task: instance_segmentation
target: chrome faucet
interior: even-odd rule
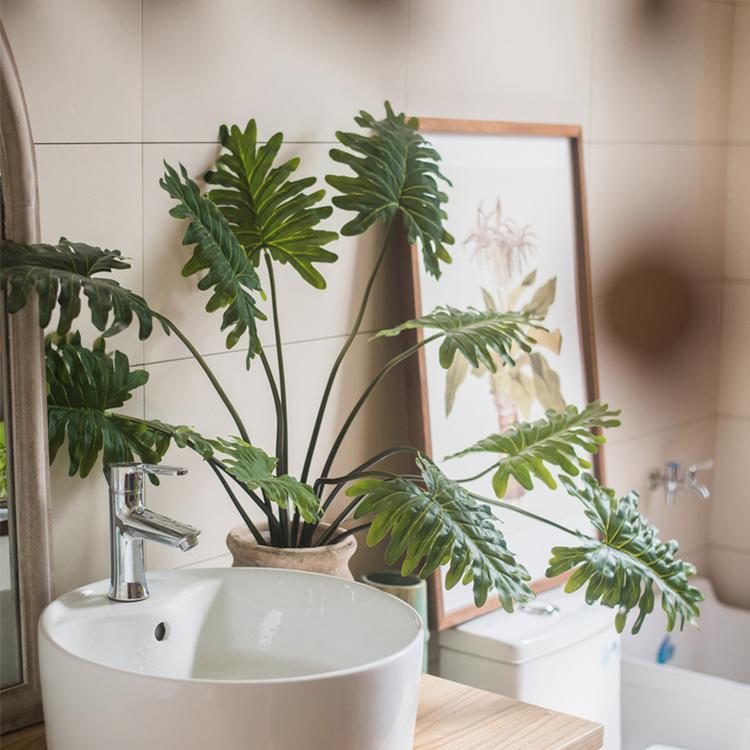
[[[151,540],[187,551],[196,545],[200,530],[151,511],[145,507],[145,486],[147,474],[177,476],[186,475],[187,469],[138,463],[122,463],[109,466],[110,531],[111,543],[111,578],[109,598],[119,602],[141,601],[149,596],[145,573],[144,540]]]
[[[710,491],[707,486],[698,481],[697,476],[699,472],[712,469],[714,465],[714,461],[710,459],[700,463],[689,465],[685,473],[681,473],[681,466],[678,462],[672,461],[666,463],[663,472],[657,469],[651,471],[649,477],[649,486],[652,490],[663,485],[665,489],[665,498],[667,506],[673,506],[677,491],[684,490],[696,494],[701,500],[706,501],[710,498]]]

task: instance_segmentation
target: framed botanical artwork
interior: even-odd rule
[[[419,128],[442,156],[442,171],[450,180],[448,230],[454,237],[453,263],[445,268],[439,283],[425,273],[413,247],[405,294],[410,316],[416,317],[440,305],[503,310],[531,310],[545,316],[544,329],[532,333],[537,342],[530,354],[518,351],[514,368],[499,366],[494,374],[484,367],[474,368],[458,354],[448,371],[439,366],[436,352],[422,348],[410,376],[410,398],[416,412],[416,443],[433,455],[452,478],[472,478],[488,467],[486,457],[473,453],[443,463],[441,459],[491,434],[503,432],[519,421],[532,421],[569,403],[580,407],[598,398],[598,391],[587,236],[581,128],[573,126],[421,118]],[[553,528],[543,530],[519,513],[497,513],[510,547],[530,571],[536,592],[561,584],[561,580],[544,578],[551,547],[570,539]],[[500,606],[493,595],[481,610],[474,605],[471,587],[460,584],[448,590],[440,570],[430,579],[431,626],[440,631]],[[561,489],[551,490],[543,486],[527,491],[511,479],[504,500],[584,531],[576,502]],[[491,472],[466,483],[474,491],[492,498]],[[593,472],[603,481],[602,453],[593,458]]]

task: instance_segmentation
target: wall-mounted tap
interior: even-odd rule
[[[192,526],[175,521],[165,516],[148,510],[145,506],[145,485],[148,474],[178,476],[187,474],[187,469],[138,463],[111,464],[108,475],[110,506],[111,569],[110,599],[120,602],[131,602],[146,599],[149,595],[145,573],[144,541],[149,540],[175,547],[185,551],[195,546],[200,530]]]
[[[687,491],[697,495],[700,499],[705,501],[710,498],[710,490],[698,480],[697,476],[699,472],[712,469],[714,465],[713,458],[700,463],[689,465],[684,473],[681,470],[681,466],[678,462],[672,461],[666,463],[663,471],[654,468],[649,475],[649,486],[652,490],[664,485],[666,505],[671,506],[674,502],[676,493],[681,490]]]

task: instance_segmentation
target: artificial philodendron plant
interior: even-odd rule
[[[276,409],[276,441],[271,453],[252,443],[250,432],[209,366],[184,333],[142,298],[111,279],[111,272],[129,267],[119,252],[61,239],[57,245],[2,243],[0,278],[10,312],[17,312],[36,296],[40,325],[46,328],[57,310],[57,331],[46,339],[50,455],[53,460],[67,438],[70,474],[87,477],[101,454],[104,465],[137,459],[158,464],[171,443],[197,452],[206,461],[259,545],[304,547],[337,543],[346,535],[366,530],[370,545],[389,537],[387,562],[402,560],[403,573],[426,577],[444,564],[447,585],[472,584],[477,607],[494,591],[507,611],[532,597],[529,574],[508,547],[492,508],[525,515],[570,533],[574,546],[553,548],[547,576],[573,571],[565,587],[570,592],[586,585],[586,601],[617,609],[616,626],[621,631],[630,609],[640,610],[632,629],[636,633],[660,593],[669,628],[697,620],[701,594],[687,582],[695,567],[676,558],[677,543],[658,541],[655,529],[638,512],[635,492],[619,499],[588,473],[588,458],[604,441],[600,429],[618,425],[617,413],[601,403],[549,412],[538,421],[517,423],[504,433],[489,436],[462,452],[488,454],[495,498],[479,496],[461,481],[449,478],[430,457],[406,445],[383,450],[341,476],[330,476],[333,462],[365,400],[388,372],[423,347],[439,342],[439,362],[447,370],[457,358],[492,372],[531,351],[542,322],[533,308],[510,311],[440,308],[378,335],[393,336],[411,328],[425,331],[423,338],[384,365],[345,419],[317,477],[311,478],[313,457],[335,379],[362,323],[374,281],[388,252],[403,252],[390,241],[398,221],[410,242],[419,246],[426,271],[438,279],[453,239],[444,227],[446,195],[441,191],[440,157],[419,132],[417,121],[394,113],[388,104],[382,121],[362,112],[355,122],[366,132],[336,134],[342,148],[331,149],[331,159],[349,169],[347,175],[326,177],[336,192],[332,206],[355,215],[341,230],[344,235],[360,235],[377,221],[385,225],[384,237],[351,332],[335,360],[324,389],[299,475],[290,474],[288,405],[275,273],[286,265],[318,290],[326,287],[322,269],[338,258],[328,247],[338,235],[318,227],[332,212],[313,178],[293,179],[300,159],[277,163],[282,134],[259,144],[255,122],[219,130],[223,151],[206,180],[210,189],[204,195],[184,168],[167,165],[160,186],[176,201],[170,214],[186,222],[183,244],[194,247],[182,276],[198,275],[198,289],[211,292],[206,311],[221,311],[227,349],[243,345],[248,368],[261,362]],[[207,439],[190,427],[124,415],[117,410],[149,379],[145,369],[132,370],[124,353],[105,351],[105,342],[137,320],[141,340],[151,335],[155,323],[181,340],[205,373],[236,425],[237,437]],[[529,490],[538,481],[554,489],[560,480],[568,493],[579,500],[598,537],[567,528],[503,500],[510,477]],[[81,290],[86,297],[93,324],[102,334],[91,348],[71,328],[81,312]],[[255,324],[271,316],[275,338],[275,367],[268,361]],[[383,462],[395,454],[410,454],[414,468],[406,475],[385,471]],[[242,502],[255,503],[268,523],[269,537],[263,536]],[[263,262],[268,270],[268,299],[256,270]],[[334,515],[331,504],[344,489],[347,503]],[[352,517],[363,522],[341,532],[341,524]]]

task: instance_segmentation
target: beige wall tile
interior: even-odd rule
[[[194,177],[201,175],[211,166],[217,155],[217,146],[210,144],[144,145],[144,184],[145,296],[151,305],[174,321],[189,337],[202,353],[216,353],[224,350],[225,335],[220,332],[221,312],[210,314],[204,310],[210,293],[198,290],[196,284],[202,273],[185,279],[180,274],[182,266],[191,256],[193,249],[180,245],[185,226],[167,214],[174,202],[158,185],[165,159],[174,166],[183,162]],[[328,247],[339,255],[337,263],[318,266],[327,281],[327,290],[317,290],[308,284],[289,266],[276,266],[282,340],[286,342],[323,338],[346,334],[351,330],[370,274],[380,248],[382,225],[378,225],[359,238],[343,237]],[[399,281],[395,262],[388,262],[379,274],[362,327],[362,331],[371,331],[401,321],[396,300]],[[322,188],[325,174],[342,171],[328,157],[329,147],[321,144],[288,144],[281,158],[301,156],[300,176],[316,175]],[[184,347],[174,336],[168,337],[157,331],[146,343],[146,360],[152,362],[186,355]],[[352,217],[352,213],[336,211],[324,226],[337,231]],[[262,339],[269,344],[274,340],[271,320],[258,324]],[[264,289],[269,292],[265,269],[263,265],[259,270]],[[270,316],[271,304],[260,300],[259,305]],[[390,260],[395,261],[394,253],[400,248],[390,250]],[[331,191],[327,190],[326,201],[330,201]]]
[[[590,64],[592,0],[564,0],[551,4],[538,0],[516,3],[505,0],[474,0],[458,3],[448,0],[410,0],[409,78],[407,102],[410,113],[420,116],[575,123],[588,128],[590,109]]]
[[[744,146],[732,145],[728,146],[726,151],[727,171],[726,210],[726,255],[724,272],[727,277],[734,278],[750,279],[750,212],[748,208],[750,204],[750,143]]]
[[[750,552],[712,546],[709,549],[709,566],[712,583],[720,600],[726,604],[746,609],[750,608],[750,564]]]
[[[720,381],[718,407],[719,415],[750,417],[750,391],[748,387],[748,374],[750,370],[750,341],[747,334],[750,320],[750,283],[725,283],[724,288],[723,311],[721,334]]]
[[[607,284],[636,258],[646,256],[673,266],[688,277],[703,279],[719,278],[722,274],[725,203],[724,199],[725,159],[723,146],[652,144],[590,144],[588,193],[589,197],[590,240],[594,294],[606,293]]]
[[[222,0],[208,4],[195,0],[185,0],[176,13],[174,4],[148,3],[144,5],[143,68],[144,111],[144,138],[148,141],[209,141],[217,139],[219,122],[246,122],[252,115],[259,119],[263,134],[282,129],[291,140],[333,141],[335,129],[347,129],[360,108],[378,111],[387,98],[397,107],[403,107],[407,24],[406,0],[389,0],[373,3],[338,0],[290,0],[284,3]]]
[[[732,84],[729,113],[729,126],[728,131],[730,140],[748,143],[750,139],[750,3],[744,7],[738,7],[734,9],[733,25],[734,30],[733,39],[733,48],[731,79]]]
[[[141,144],[76,144],[72,145],[40,145],[36,147],[39,183],[41,238],[43,242],[56,243],[62,235],[71,240],[110,249],[118,249],[131,262],[131,268],[115,274],[111,277],[138,294],[143,294],[143,275],[141,225]],[[108,341],[109,347],[123,350],[134,363],[143,362],[143,343],[139,340],[137,321],[125,331]],[[86,299],[82,293],[82,313],[75,328],[89,339],[99,334],[91,323]]]
[[[708,528],[710,515],[715,506],[714,497],[708,502],[699,500],[695,495],[680,492],[672,506],[666,506],[663,488],[649,489],[649,474],[652,469],[663,470],[665,462],[675,460],[685,466],[705,460],[714,456],[715,423],[713,419],[705,419],[657,433],[606,445],[605,452],[607,483],[620,495],[632,489],[640,493],[640,510],[659,530],[661,540],[676,538],[680,544],[680,555],[696,564],[695,556],[703,559],[703,549],[708,543]],[[700,480],[710,488],[717,486],[712,471],[700,475]],[[617,429],[609,432],[610,439],[615,439]]]
[[[701,282],[690,286],[696,318],[670,351],[656,352],[647,356],[633,349],[615,335],[608,316],[608,296],[595,299],[596,334],[601,398],[611,405],[622,409],[622,425],[611,439],[619,442],[712,416],[715,410],[717,387],[717,364],[719,351],[720,284],[716,282]]]
[[[210,469],[196,455],[172,448],[164,461],[186,466],[191,472],[187,480],[165,480],[159,488],[152,491],[153,507],[162,512],[198,526],[203,532],[198,546],[186,553],[150,544],[148,565],[153,568],[188,564],[223,554],[226,550],[224,541],[227,531],[241,520]],[[169,422],[191,424],[208,436],[238,434],[236,429],[201,371],[192,361],[183,360],[150,365],[151,378],[147,387],[146,414]],[[342,337],[323,341],[291,344],[284,347],[289,393],[291,473],[298,475],[302,465],[309,435],[329,368],[343,342]],[[408,426],[401,376],[396,372],[379,386],[351,430],[334,467],[334,475],[344,473],[378,451],[407,440]],[[208,357],[210,365],[244,418],[253,443],[274,454],[274,410],[262,370],[258,365],[245,372],[242,355],[231,353]],[[320,465],[349,410],[394,347],[394,342],[369,342],[367,336],[359,336],[337,380],[320,437],[314,469]],[[253,518],[260,518],[260,512],[249,503],[248,510]],[[271,348],[267,354],[273,360],[275,353]]]
[[[714,545],[745,549],[750,556],[750,539],[747,534],[750,529],[750,494],[746,479],[746,469],[750,444],[750,420],[719,417],[717,433],[715,494],[712,500],[712,508],[710,530],[710,541]]]
[[[657,3],[638,0],[601,0],[595,3],[592,105],[592,138],[596,141],[716,141],[724,138],[729,78],[732,10],[730,6],[691,0],[667,0]]]
[[[141,0],[114,0],[104,3],[93,0],[1,0],[2,19],[11,44],[24,88],[35,142],[140,141],[141,135]]]

